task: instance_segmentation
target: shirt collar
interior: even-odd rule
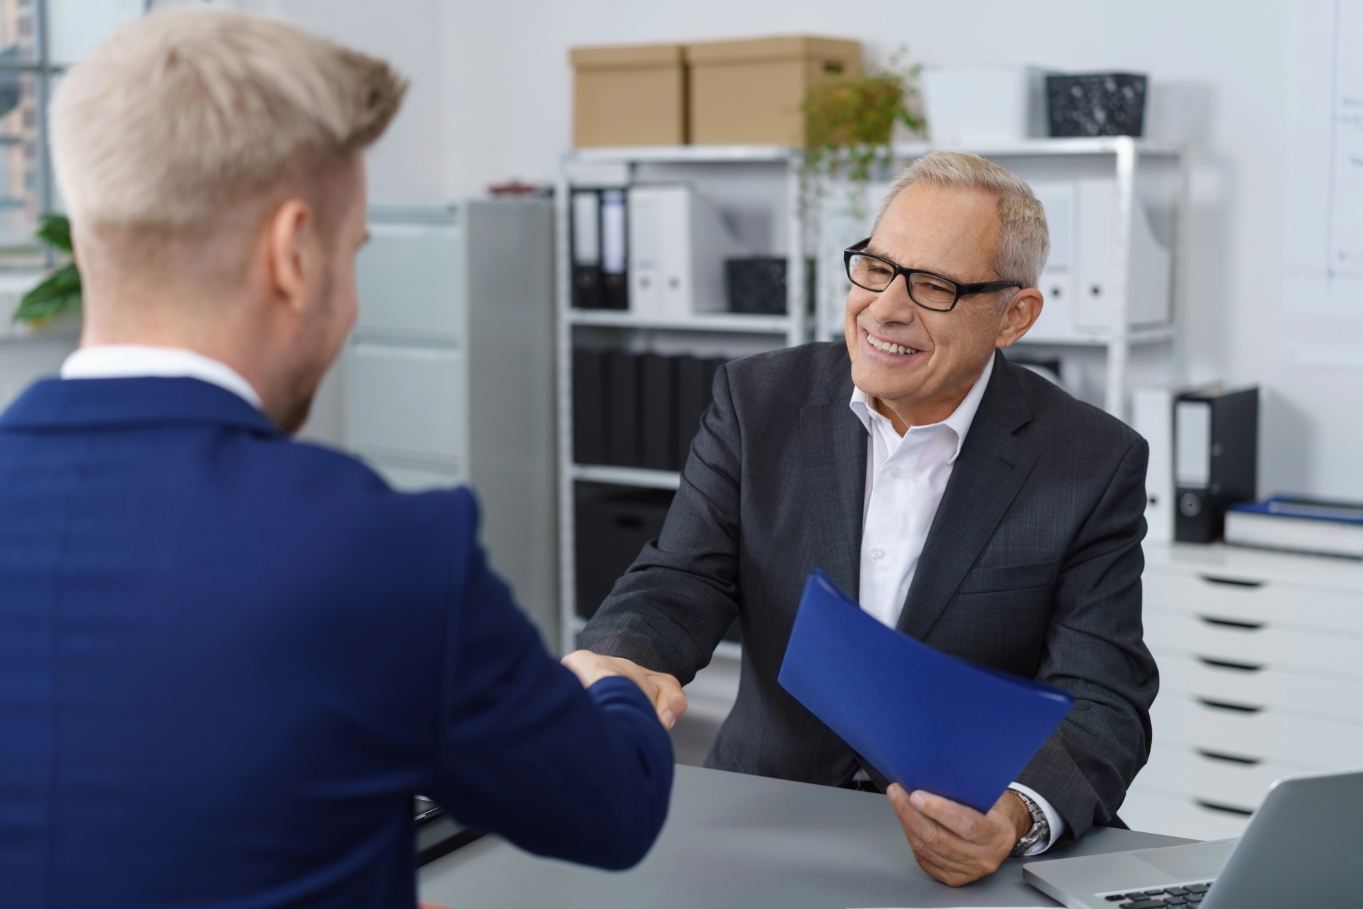
[[[961,403],[952,414],[940,423],[911,427],[910,432],[946,427],[954,431],[957,440],[952,457],[953,461],[959,454],[991,377],[994,366],[994,356],[991,355],[979,377]],[[854,386],[849,405],[869,433],[873,432],[873,421],[888,419],[872,408],[869,394]]]
[[[258,410],[264,410],[260,396],[247,380],[225,363],[184,348],[129,344],[85,346],[65,358],[60,371],[61,379],[95,379],[148,377],[175,378],[185,377],[197,379],[224,389],[238,396]]]

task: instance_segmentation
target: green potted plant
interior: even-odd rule
[[[855,183],[866,183],[876,163],[889,163],[895,124],[902,124],[914,133],[922,133],[927,125],[918,110],[919,93],[917,83],[922,64],[903,65],[908,50],[900,49],[885,69],[870,69],[862,77],[831,80],[814,85],[809,91],[803,106],[807,126],[806,169],[816,175],[828,175],[831,171],[845,168],[846,175]]]
[[[47,214],[42,218],[37,238],[56,250],[63,262],[40,283],[24,295],[12,318],[12,322],[39,327],[67,313],[79,311],[82,297],[81,277],[71,257],[73,253],[69,219],[65,215]]]

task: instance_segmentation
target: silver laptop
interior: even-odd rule
[[[1023,880],[1072,909],[1162,909],[1168,907],[1211,909],[1281,909],[1285,907],[1363,907],[1363,770],[1293,775],[1275,782],[1241,838],[1028,863],[1023,867]]]

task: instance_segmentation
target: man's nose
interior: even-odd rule
[[[883,291],[878,295],[869,308],[876,320],[882,323],[910,323],[917,317],[917,308],[908,291],[907,276],[900,275]]]

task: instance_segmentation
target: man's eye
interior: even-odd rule
[[[869,259],[862,259],[856,263],[856,270],[869,276],[886,276],[892,273],[892,269],[883,263]]]

